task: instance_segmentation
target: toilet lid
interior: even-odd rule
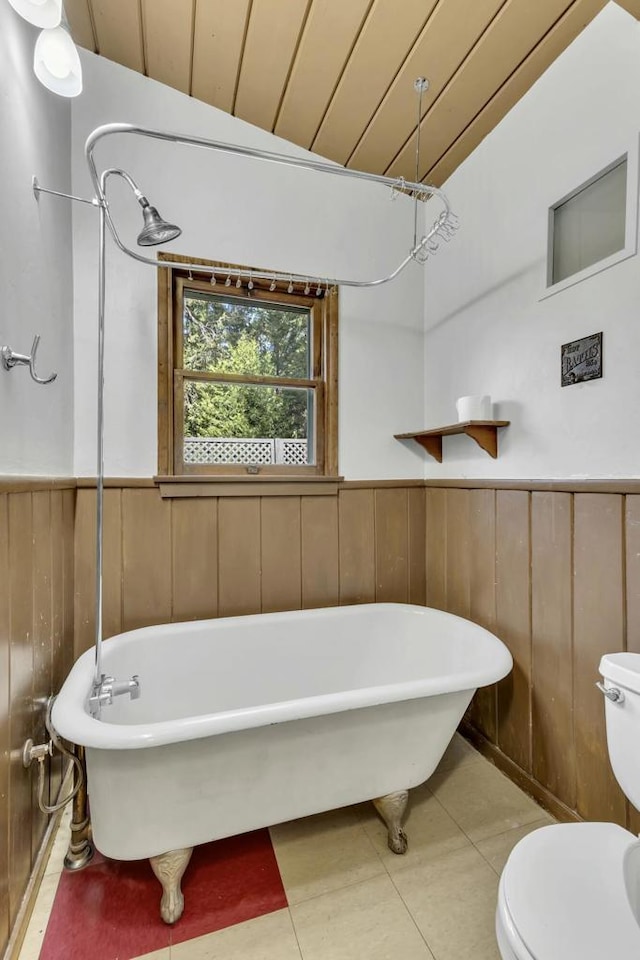
[[[514,926],[534,960],[567,960],[574,957],[583,960],[602,960],[607,957],[640,957],[640,902],[632,907],[629,896],[638,896],[640,877],[626,886],[625,871],[640,871],[640,862],[636,852],[640,842],[634,835],[612,823],[581,823],[548,826],[535,831],[519,842],[510,855],[502,875],[504,903]]]

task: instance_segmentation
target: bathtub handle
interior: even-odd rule
[[[93,716],[97,715],[102,705],[112,705],[114,697],[128,693],[132,700],[140,698],[141,690],[140,683],[138,675],[133,675],[129,680],[123,681],[118,681],[113,677],[102,674],[100,684],[96,686],[88,701],[90,711]]]

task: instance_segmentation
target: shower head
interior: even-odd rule
[[[162,219],[156,208],[150,205],[146,197],[140,195],[137,200],[141,204],[144,220],[144,226],[137,239],[138,246],[149,246],[161,244],[177,238],[182,233],[181,228]]]

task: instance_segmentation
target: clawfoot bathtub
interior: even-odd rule
[[[464,619],[428,607],[383,603],[162,625],[135,630],[109,640],[103,647],[103,669],[118,679],[140,676],[140,698],[119,697],[92,718],[87,705],[93,677],[94,652],[79,657],[54,704],[52,722],[60,735],[85,747],[94,841],[105,856],[126,860],[148,858],[163,887],[161,913],[165,922],[174,923],[182,913],[181,879],[195,845],[373,798],[388,827],[390,849],[403,854],[407,841],[401,823],[409,789],[425,781],[435,769],[477,687],[496,682],[510,671],[513,662],[507,648],[488,631]]]

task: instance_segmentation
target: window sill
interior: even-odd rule
[[[180,475],[178,476],[157,476],[153,478],[163,499],[198,497],[239,497],[292,496],[299,495],[301,486],[304,486],[306,495],[328,496],[337,496],[339,485],[343,478],[339,476],[333,477],[307,476],[290,477],[274,475],[257,478],[253,476],[211,475]]]

